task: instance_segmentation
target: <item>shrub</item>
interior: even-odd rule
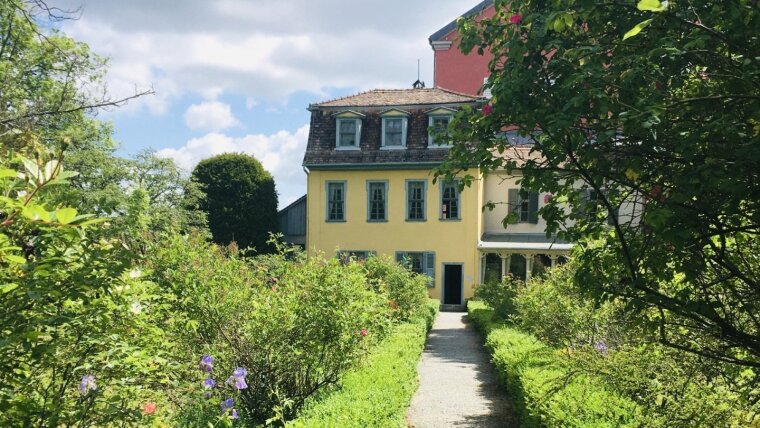
[[[222,251],[195,238],[183,239],[177,237],[166,240],[151,261],[151,276],[160,286],[170,290],[178,311],[187,315],[187,322],[173,325],[173,333],[184,346],[184,360],[190,361],[208,353],[216,357],[216,366],[226,379],[235,367],[246,367],[248,388],[240,391],[235,400],[240,417],[250,423],[261,423],[272,418],[286,420],[294,416],[307,399],[322,389],[336,383],[344,372],[355,364],[360,356],[382,339],[397,313],[388,303],[391,293],[398,297],[398,306],[414,314],[424,313],[424,301],[417,303],[417,293],[403,290],[418,290],[418,278],[395,271],[390,267],[393,286],[377,286],[379,277],[369,282],[365,265],[358,263],[341,264],[337,259],[324,260],[318,257],[289,256],[271,255],[242,260],[234,250]],[[181,425],[204,426],[209,420],[194,413],[181,415]],[[189,369],[182,376],[188,391],[201,382],[195,370]],[[178,399],[179,408],[196,408],[203,399],[200,391],[194,398]],[[212,391],[219,394],[226,389],[220,385]],[[222,400],[226,395],[216,395],[215,400]]]
[[[427,300],[427,281],[426,277],[411,272],[387,256],[371,257],[364,262],[364,266],[369,283],[379,292],[387,294],[389,298],[389,304],[398,320],[409,320],[421,314]]]
[[[342,381],[338,390],[325,392],[311,400],[300,417],[286,426],[295,428],[328,427],[362,428],[367,427],[406,427],[404,416],[410,401],[417,388],[417,367],[419,358],[424,346],[426,334],[437,313],[439,301],[435,300],[426,305],[427,310],[423,311],[412,322],[399,325],[393,331],[368,357],[360,366],[347,374]]]
[[[486,334],[486,345],[492,355],[492,359],[501,380],[513,398],[523,426],[532,427],[614,427],[639,426],[640,410],[635,403],[605,387],[603,382],[593,376],[575,373],[565,358],[533,337],[516,329],[494,322],[494,311],[476,300],[468,305],[468,312],[476,327]]]
[[[479,300],[483,301],[494,310],[494,315],[499,319],[506,320],[516,312],[514,300],[518,293],[518,290],[524,287],[523,281],[516,279],[510,274],[503,277],[501,282],[487,282],[476,287],[474,297]]]

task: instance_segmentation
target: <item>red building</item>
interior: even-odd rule
[[[480,89],[488,75],[488,64],[492,57],[491,53],[487,51],[481,56],[475,51],[465,56],[459,49],[459,32],[457,28],[456,19],[429,37],[429,42],[434,52],[434,86],[466,94],[479,95]],[[492,0],[485,0],[464,14],[463,17],[476,17],[476,19],[491,18],[495,13],[495,7]]]

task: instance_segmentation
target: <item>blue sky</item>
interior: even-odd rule
[[[282,207],[304,194],[307,180],[300,166],[308,135],[308,104],[375,88],[406,88],[417,78],[417,58],[421,63],[421,77],[430,86],[433,82],[433,55],[427,37],[479,2],[475,0],[384,1],[290,0],[185,0],[181,2],[148,0],[52,0],[51,5],[81,10],[79,19],[62,23],[61,30],[78,40],[88,43],[94,52],[109,59],[109,71],[105,79],[113,98],[125,97],[151,87],[157,94],[140,98],[118,109],[100,114],[115,125],[115,139],[121,143],[120,154],[130,156],[144,149],[155,149],[159,155],[172,158],[188,172],[203,158],[229,151],[253,154],[274,176]]]

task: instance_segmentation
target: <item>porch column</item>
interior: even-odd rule
[[[483,284],[484,283],[485,275],[485,265],[486,253],[485,253],[480,252],[480,277],[479,284]]]
[[[526,273],[525,280],[526,282],[530,279],[532,271],[533,259],[533,255],[531,254],[525,254],[523,255],[526,261]]]
[[[557,254],[550,254],[551,263],[551,267],[554,267],[557,263],[557,258],[558,258]]]
[[[500,281],[503,280],[504,276],[506,276],[508,272],[508,260],[507,255],[503,253],[499,253],[499,255],[501,259],[501,272]]]

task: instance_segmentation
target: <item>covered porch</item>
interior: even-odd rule
[[[526,281],[533,276],[540,275],[553,266],[565,263],[573,244],[552,237],[548,238],[543,234],[523,233],[505,233],[503,234],[484,234],[478,242],[478,249],[480,253],[480,283],[500,281],[503,276],[511,274],[516,278]]]

